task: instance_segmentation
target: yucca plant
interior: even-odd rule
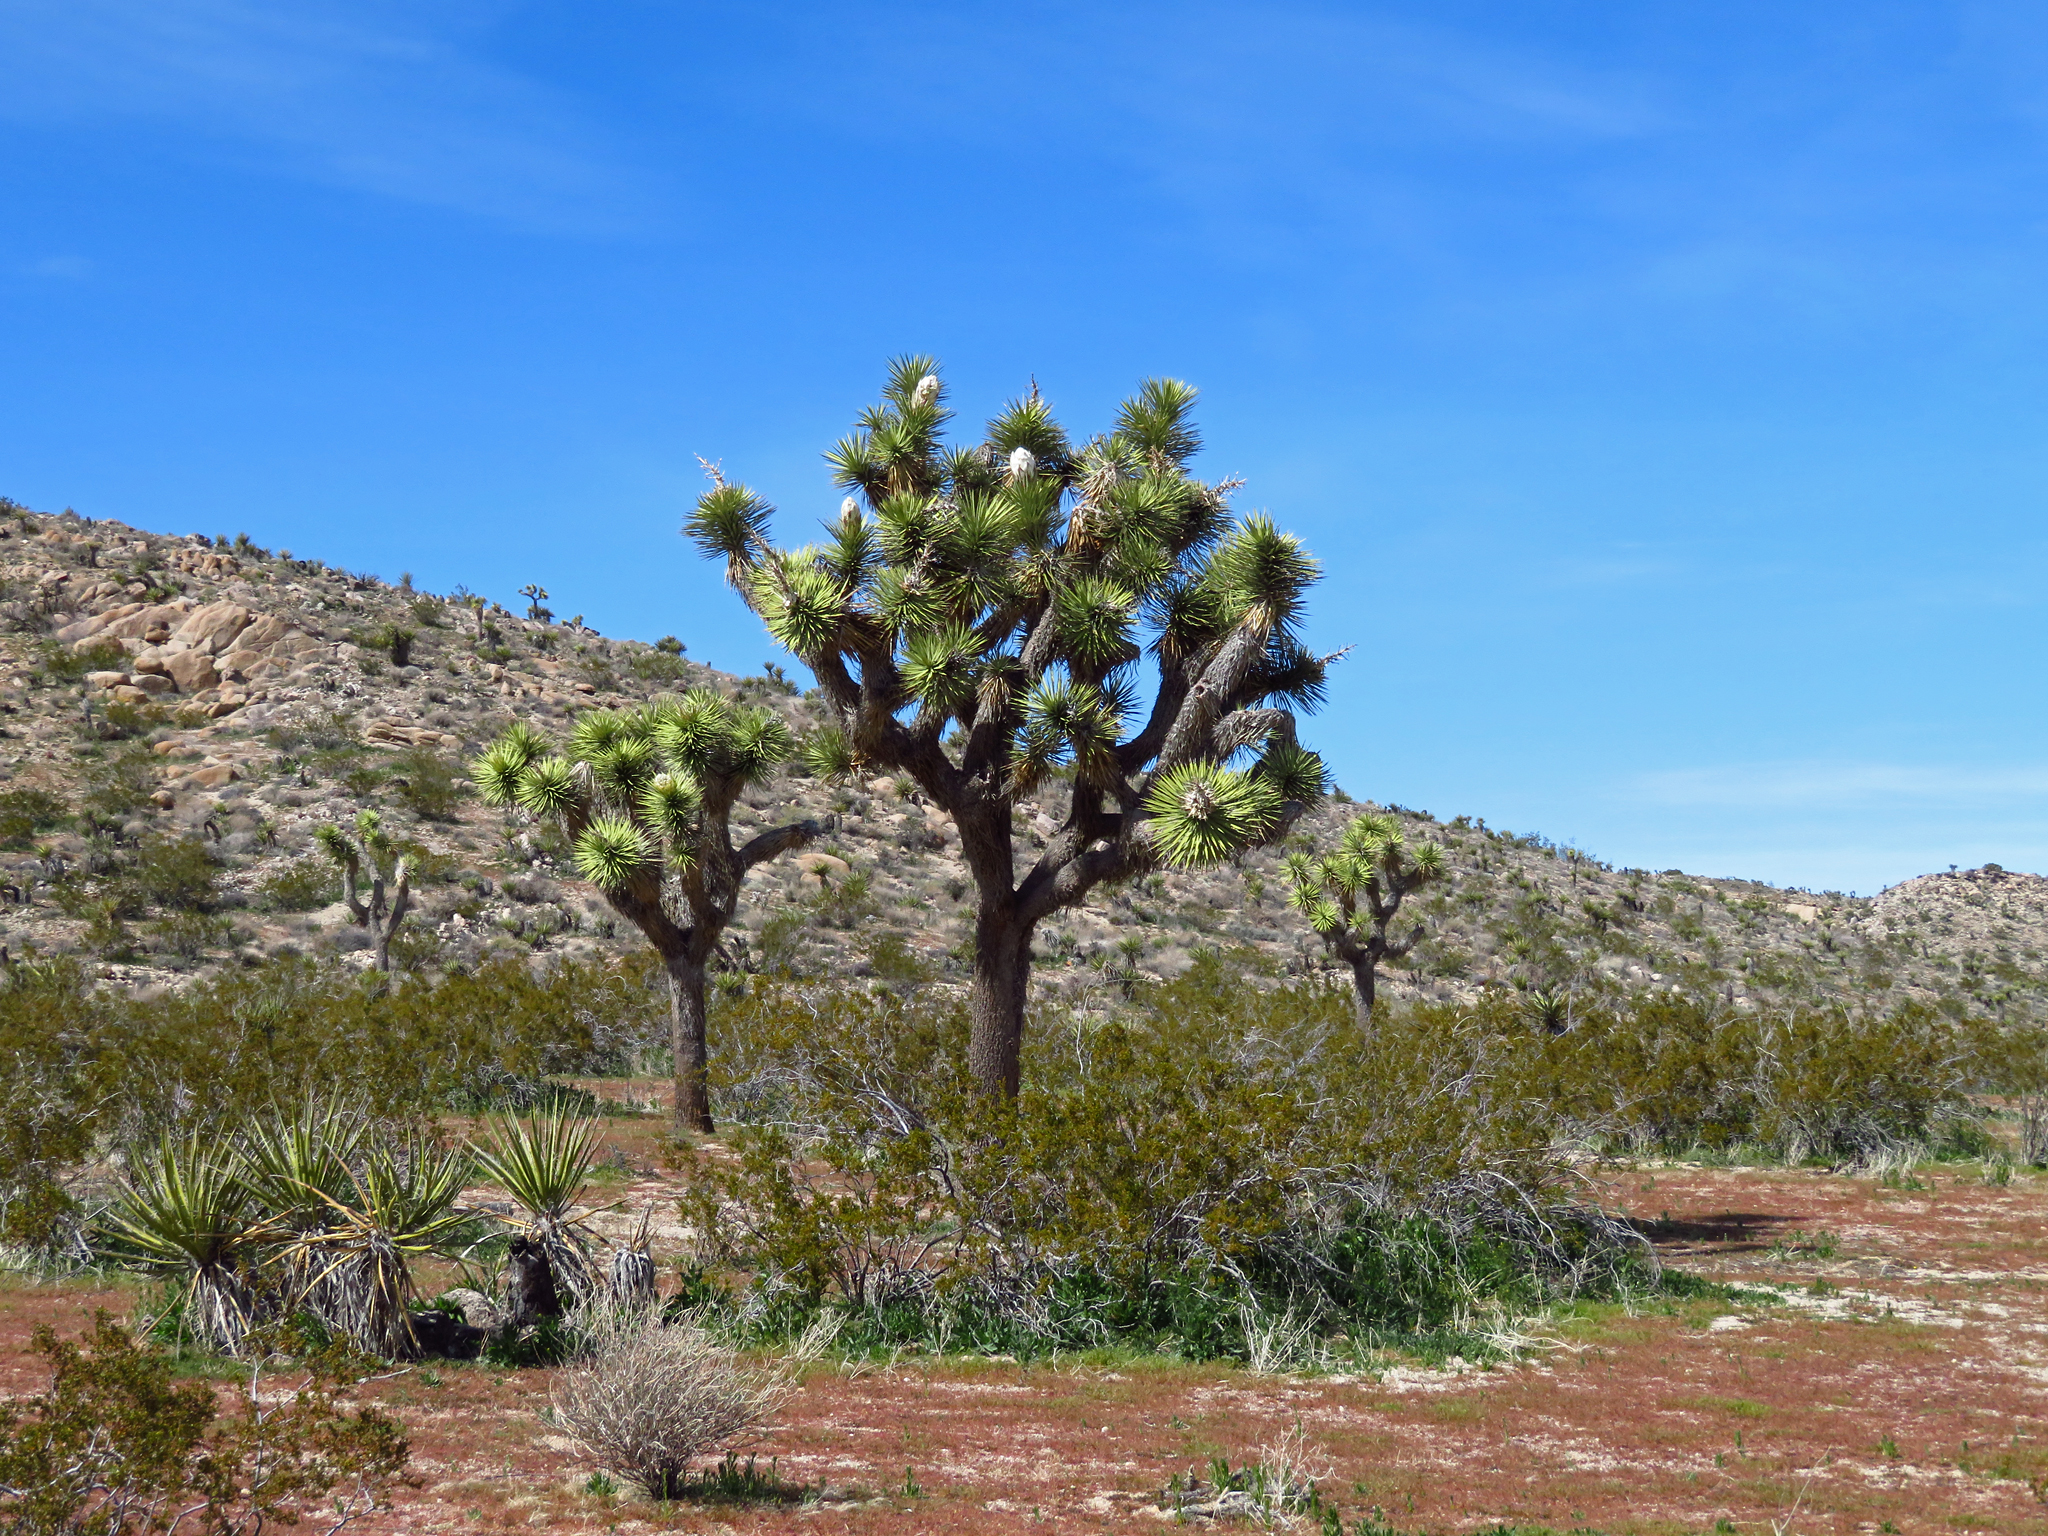
[[[368,1114],[339,1091],[321,1099],[310,1099],[293,1112],[277,1112],[249,1127],[242,1136],[240,1177],[253,1206],[264,1214],[263,1233],[273,1271],[280,1275],[287,1307],[305,1306],[332,1325],[341,1302],[328,1262],[305,1238],[333,1230],[339,1209],[353,1192],[352,1168],[360,1159],[370,1126]]]
[[[105,1248],[118,1263],[164,1280],[174,1287],[186,1329],[199,1346],[229,1355],[237,1353],[257,1316],[257,1295],[248,1274],[256,1240],[248,1196],[231,1142],[203,1139],[196,1133],[182,1140],[165,1139],[136,1158],[111,1210],[104,1216]]]
[[[302,1232],[290,1240],[306,1252],[293,1263],[312,1275],[328,1307],[327,1321],[361,1348],[392,1360],[414,1358],[419,1348],[408,1316],[415,1292],[411,1264],[420,1257],[448,1251],[473,1218],[456,1204],[472,1172],[468,1157],[459,1150],[441,1148],[415,1132],[398,1142],[374,1144],[350,1174],[347,1194],[321,1196],[331,1218],[323,1229]]]
[[[1211,862],[1276,837],[1325,786],[1321,760],[1296,744],[1294,710],[1321,702],[1327,665],[1298,639],[1306,592],[1320,573],[1303,546],[1262,514],[1232,515],[1233,479],[1204,484],[1188,472],[1201,440],[1191,417],[1196,391],[1178,380],[1152,379],[1120,407],[1110,432],[1074,443],[1035,390],[1001,409],[977,446],[947,446],[945,389],[932,358],[895,361],[882,399],[826,457],[847,496],[821,544],[790,550],[769,543],[770,505],[717,473],[684,529],[784,645],[812,670],[839,724],[805,743],[803,758],[820,775],[887,770],[906,775],[955,822],[977,894],[969,1067],[987,1092],[1016,1094],[1033,933],[1048,916],[1156,866]],[[1013,813],[1020,799],[1057,793],[1066,799],[1061,825],[1021,871]]]
[[[572,1213],[596,1156],[599,1127],[597,1120],[558,1107],[527,1122],[511,1119],[486,1121],[484,1140],[471,1148],[478,1173],[503,1187],[525,1214],[519,1225],[531,1248],[546,1264],[557,1292],[570,1304],[589,1301],[597,1292],[597,1271],[591,1257],[588,1227]]]
[[[766,708],[741,708],[705,688],[624,712],[592,710],[578,718],[565,749],[523,722],[512,727],[473,765],[472,775],[485,801],[555,823],[568,835],[577,869],[620,915],[639,929],[659,954],[670,986],[677,1126],[690,1132],[712,1130],[707,1083],[706,974],[719,939],[732,919],[742,884],[751,869],[818,836],[820,825],[805,819],[761,832],[736,849],[730,838],[730,812],[744,788],[766,782],[792,752],[793,740],[780,718]]]
[[[1352,967],[1360,1028],[1371,1030],[1378,964],[1407,955],[1426,930],[1418,921],[1404,936],[1393,933],[1391,928],[1407,895],[1446,876],[1442,847],[1429,841],[1410,849],[1393,817],[1369,812],[1351,820],[1341,835],[1336,848],[1327,854],[1293,853],[1284,861],[1292,905],[1306,917],[1329,951]]]

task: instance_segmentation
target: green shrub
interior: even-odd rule
[[[267,877],[257,885],[255,893],[259,905],[270,910],[285,912],[303,912],[317,910],[339,901],[341,896],[338,868],[330,861],[317,857],[306,857]]]
[[[195,963],[203,959],[209,949],[227,945],[233,942],[232,924],[224,917],[189,910],[172,912],[149,924],[145,931],[152,948],[160,954],[189,963]]]
[[[1844,1009],[1737,1010],[1716,999],[1655,994],[1623,1010],[1590,1010],[1558,1050],[1559,1074],[1550,1091],[1553,1102],[1570,1097],[1609,1116],[1635,1148],[1671,1151],[1750,1144],[1793,1162],[1812,1157],[1848,1162],[1939,1141],[1976,1116],[1966,1092],[1979,1075],[1994,1038],[1982,1027],[1955,1021],[1921,1004],[1906,1004],[1886,1013]]]
[[[118,823],[149,803],[149,797],[155,791],[157,761],[147,747],[137,742],[118,749],[110,756],[84,767],[81,809],[92,817]]]
[[[56,681],[75,682],[95,671],[124,670],[127,659],[126,649],[116,640],[95,640],[82,648],[74,649],[54,643],[46,643],[42,650],[41,669]]]
[[[1312,984],[1250,994],[1213,954],[1115,1020],[1041,1013],[1021,1096],[1012,1104],[993,1103],[963,1079],[964,1011],[936,1001],[757,983],[718,1012],[725,1106],[745,1121],[728,1134],[737,1161],[696,1164],[691,1219],[719,1212],[725,1259],[755,1278],[760,1304],[792,1326],[808,1308],[843,1306],[877,1340],[945,1331],[969,1346],[1013,1351],[1132,1342],[1199,1355],[1247,1355],[1275,1317],[1299,1315],[1313,1332],[1403,1332],[1453,1327],[1476,1306],[1530,1300],[1557,1285],[1618,1282],[1634,1263],[1622,1229],[1569,1204],[1569,1169],[1540,1096],[1548,1048],[1529,1032],[1503,1033],[1490,1019],[1413,1010],[1366,1037],[1352,1027],[1349,991]]]
[[[689,666],[679,655],[657,650],[635,654],[626,665],[635,678],[648,683],[684,682],[688,678]]]
[[[424,820],[449,820],[467,795],[469,787],[467,776],[437,753],[425,748],[414,748],[393,761],[392,767],[393,783],[402,802]]]
[[[28,846],[36,834],[56,829],[69,819],[69,807],[61,797],[40,789],[26,788],[0,792],[0,844],[14,849]]]
[[[296,1524],[305,1512],[358,1517],[389,1506],[384,1490],[405,1469],[410,1447],[398,1423],[374,1408],[348,1409],[336,1397],[343,1378],[323,1356],[284,1389],[250,1371],[232,1415],[222,1416],[211,1384],[176,1380],[168,1357],[140,1344],[101,1310],[83,1347],[38,1324],[30,1347],[48,1363],[52,1379],[46,1392],[0,1407],[0,1489],[0,1514],[10,1530],[28,1532],[150,1533],[186,1529],[226,1532]]]
[[[157,839],[144,845],[133,866],[121,882],[133,895],[133,905],[160,907],[176,912],[205,912],[213,903],[219,868],[205,842],[197,836]]]

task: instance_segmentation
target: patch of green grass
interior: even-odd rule
[[[1739,1418],[1761,1418],[1767,1416],[1769,1411],[1764,1405],[1748,1399],[1707,1395],[1696,1395],[1675,1400],[1678,1406],[1710,1411],[1726,1413]]]

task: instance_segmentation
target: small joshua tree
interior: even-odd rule
[[[1396,822],[1391,816],[1369,813],[1355,818],[1345,829],[1335,850],[1322,856],[1301,852],[1289,854],[1284,867],[1291,886],[1291,904],[1306,917],[1331,953],[1352,966],[1360,1029],[1371,1030],[1377,968],[1381,961],[1405,957],[1426,930],[1419,922],[1402,938],[1389,933],[1404,900],[1412,892],[1443,877],[1446,870],[1440,845],[1428,841],[1409,851]]]
[[[950,414],[933,360],[915,356],[894,362],[883,398],[826,457],[848,495],[822,546],[779,550],[768,541],[769,504],[718,472],[685,528],[785,647],[811,668],[839,725],[806,743],[806,763],[823,775],[890,769],[908,776],[955,821],[977,893],[969,1069],[988,1093],[1016,1094],[1034,931],[1049,916],[1156,865],[1210,862],[1278,836],[1323,785],[1322,763],[1296,745],[1293,707],[1320,701],[1326,664],[1297,640],[1304,596],[1319,570],[1302,546],[1262,515],[1233,517],[1227,503],[1235,482],[1201,483],[1185,467],[1201,443],[1190,416],[1196,391],[1173,380],[1152,380],[1120,408],[1113,431],[1076,447],[1034,390],[996,415],[979,446],[948,448],[940,436]],[[1012,813],[1019,799],[1067,784],[1065,820],[1020,876]],[[1145,703],[1143,661],[1148,651],[1158,671]]]
[[[320,827],[315,835],[320,846],[342,869],[343,899],[356,925],[365,929],[374,944],[377,970],[389,972],[391,940],[410,909],[409,861],[398,855],[376,811],[365,809],[356,816],[353,836],[337,824]],[[370,879],[368,901],[361,898],[360,887],[366,865]]]
[[[793,738],[771,710],[737,708],[712,691],[700,689],[629,712],[589,711],[577,719],[566,751],[557,753],[545,735],[517,723],[475,763],[472,774],[486,802],[514,807],[559,826],[569,839],[577,871],[657,949],[670,983],[678,1127],[707,1133],[712,1129],[706,1082],[706,970],[720,937],[731,921],[741,887],[751,869],[818,836],[818,824],[801,820],[761,833],[736,850],[728,830],[732,806],[747,785],[766,782],[793,750]]]

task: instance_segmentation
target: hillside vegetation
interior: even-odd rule
[[[441,971],[500,954],[587,955],[635,948],[556,845],[475,801],[463,763],[516,717],[566,728],[578,713],[701,685],[777,710],[799,731],[823,717],[778,671],[738,678],[695,664],[674,640],[658,646],[329,567],[238,539],[166,536],[8,505],[0,529],[0,712],[0,834],[4,938],[13,956],[77,954],[106,981],[144,990],[264,956],[337,954],[367,964],[372,941],[351,919],[314,833],[372,808],[413,859],[415,910],[393,947],[401,969]],[[1684,873],[1616,868],[1541,838],[1391,805],[1412,840],[1442,843],[1450,876],[1410,904],[1428,934],[1384,984],[1387,996],[1463,1000],[1506,987],[1558,1022],[1595,1001],[1657,988],[1716,994],[1737,1007],[1800,1001],[1892,1004],[1911,999],[2012,1020],[2035,1015],[2048,982],[2048,880],[1995,867],[1923,876],[1870,899]],[[727,971],[960,980],[973,900],[952,824],[899,778],[831,788],[792,766],[736,808],[735,835],[798,815],[824,820],[829,832],[806,853],[756,872],[723,947]],[[1286,903],[1279,846],[1213,869],[1158,873],[1097,897],[1040,933],[1037,985],[1069,997],[1178,974],[1203,947],[1241,950],[1250,970],[1273,978],[1331,969],[1320,943]],[[1323,845],[1362,804],[1340,790],[1295,829]],[[1019,831],[1039,842],[1055,830],[1050,806],[1018,808]]]

